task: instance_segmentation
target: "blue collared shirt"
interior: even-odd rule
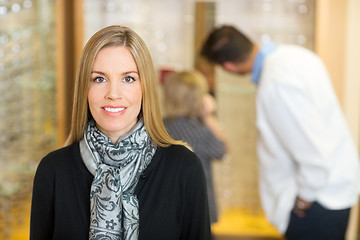
[[[261,74],[262,67],[265,59],[267,55],[274,51],[277,47],[277,45],[270,41],[267,41],[261,45],[260,49],[255,59],[254,64],[252,70],[251,78],[253,83],[257,85],[258,85]]]

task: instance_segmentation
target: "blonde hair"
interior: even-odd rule
[[[151,56],[145,43],[139,35],[129,28],[121,26],[110,26],[100,30],[91,37],[85,46],[82,53],[78,70],[75,81],[74,92],[74,98],[72,112],[72,118],[70,132],[65,145],[69,145],[82,139],[86,125],[90,119],[92,119],[87,100],[92,67],[95,59],[99,51],[107,47],[118,46],[124,46],[131,52],[138,68],[141,83],[142,93],[142,105],[140,113],[143,117],[145,126],[148,133],[153,142],[159,146],[164,147],[174,144],[186,145],[185,143],[172,139],[167,132],[164,126],[160,110],[158,91],[158,81],[156,77],[155,71]]]
[[[181,72],[173,73],[168,75],[163,85],[163,91],[164,99],[163,106],[166,118],[174,118],[179,116],[190,117],[199,117],[201,112],[202,107],[202,103],[204,95],[208,92],[208,86],[205,77],[200,72],[196,71],[185,71]]]

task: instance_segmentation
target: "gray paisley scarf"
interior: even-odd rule
[[[98,130],[94,121],[90,121],[84,133],[84,137],[80,142],[80,149],[83,160],[86,166],[94,176],[91,188],[90,197],[91,206],[90,211],[90,221],[89,240],[123,240],[138,239],[139,223],[138,200],[134,193],[139,177],[151,161],[155,151],[155,148],[145,129],[142,119],[139,121],[129,133],[119,139],[115,146],[108,137]]]

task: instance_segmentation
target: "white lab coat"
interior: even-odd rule
[[[353,206],[358,200],[360,175],[358,154],[343,114],[331,84],[327,70],[319,57],[307,49],[290,45],[281,45],[265,58],[260,78],[257,94],[257,125],[259,132],[259,136],[257,149],[259,158],[260,192],[263,209],[267,217],[280,232],[284,233],[288,225],[291,211],[294,205],[296,195],[308,201],[317,201],[323,206],[329,209],[344,209]]]

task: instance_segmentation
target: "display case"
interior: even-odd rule
[[[12,211],[14,207],[20,207],[25,199],[29,199],[32,188],[32,181],[37,164],[44,155],[55,147],[56,141],[56,128],[55,75],[54,14],[53,1],[47,0],[0,0],[0,73],[1,77],[0,84],[0,179],[0,194],[1,222],[13,221],[16,215],[10,215],[8,211]],[[2,232],[7,231],[3,237],[0,233],[0,239],[6,239],[11,230],[11,223]]]

